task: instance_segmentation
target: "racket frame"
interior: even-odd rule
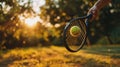
[[[88,22],[89,18],[93,17],[92,16],[92,14],[89,14],[89,15],[81,17],[75,18],[69,21],[69,22],[65,27],[63,33],[63,39],[65,47],[68,51],[72,52],[76,52],[80,50],[84,45],[87,37],[88,35],[88,27],[89,23]],[[82,22],[83,23],[85,27],[86,32],[85,36],[86,35],[84,38],[83,42],[81,44],[78,49],[74,50],[71,49],[66,42],[66,37],[67,39],[66,34],[66,33],[69,27],[69,25],[73,23],[73,21],[78,20],[83,20],[84,18],[85,22],[86,23]],[[85,19],[86,19],[86,20],[85,21]]]

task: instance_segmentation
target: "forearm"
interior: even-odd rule
[[[93,5],[96,7],[100,10],[101,9],[108,4],[111,0],[99,0]]]

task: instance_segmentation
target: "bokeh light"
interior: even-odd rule
[[[27,26],[32,27],[36,25],[36,24],[39,20],[39,18],[37,17],[33,17],[35,18],[29,18],[25,19],[25,23]]]

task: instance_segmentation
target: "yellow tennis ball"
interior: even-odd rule
[[[76,37],[80,35],[81,29],[77,26],[72,26],[70,29],[70,35],[73,35],[71,36]]]

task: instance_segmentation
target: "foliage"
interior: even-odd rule
[[[19,33],[20,32],[17,32],[21,30],[20,26],[21,28],[19,21],[20,23],[19,17],[18,17],[20,14],[25,12],[27,8],[28,12],[30,9],[30,8],[28,5],[26,9],[25,4],[23,5],[19,5],[19,3],[15,0],[2,0],[1,2],[0,0],[0,5],[1,7],[0,12],[2,12],[0,15],[0,32],[1,38],[0,43],[0,47],[5,46],[8,48],[11,48],[17,46],[21,46],[17,44],[20,44],[18,43],[23,44],[21,43],[23,42],[19,41],[18,36],[20,36],[15,34]],[[23,40],[24,39],[22,36],[21,40]]]
[[[95,34],[99,36],[100,35],[102,34],[106,36],[113,37],[111,39],[113,43],[118,43],[119,44],[117,41],[119,41],[119,30],[120,22],[119,24],[120,21],[119,16],[120,18],[120,13],[119,6],[120,8],[119,0],[118,1],[116,0],[114,2],[113,0],[111,4],[108,4],[110,5],[101,10],[99,20],[95,22],[99,22],[97,23],[96,24],[94,29],[98,30],[96,31],[99,32],[99,34]],[[115,38],[118,40],[115,42],[114,38]],[[114,35],[113,32],[117,34],[118,35]],[[101,36],[100,38],[102,38]],[[101,34],[100,33],[101,32]]]
[[[61,35],[63,30],[63,29],[66,23],[71,19],[75,17],[82,16],[86,15],[88,11],[93,5],[96,1],[97,0],[92,1],[94,0],[91,1],[87,0],[68,0],[70,1],[64,0],[55,0],[57,1],[50,0],[46,0],[46,2],[45,6],[42,7],[41,10],[42,8],[42,12],[41,16],[49,16],[49,19],[51,23],[55,25],[55,24],[59,24],[61,25],[59,29],[61,31]],[[91,42],[91,43],[95,43],[101,39],[102,39],[107,36],[109,38],[110,38],[110,36],[114,37],[115,36],[109,34],[115,30],[112,28],[118,28],[120,26],[119,22],[120,22],[119,16],[120,18],[120,12],[119,8],[120,8],[119,0],[114,0],[116,1],[113,1],[107,6],[102,9],[99,14],[101,15],[96,19],[98,20],[92,21],[94,22],[90,24],[90,33],[89,38]],[[111,40],[113,39],[107,39],[110,40],[109,42],[111,43]],[[115,42],[113,43],[117,43],[119,42]],[[117,29],[116,31],[118,31]]]
[[[45,0],[45,2],[46,2],[44,6],[40,7],[41,11],[38,15],[32,8],[33,7],[32,2],[33,4],[33,0],[27,0],[25,3],[24,0],[0,0],[0,48],[4,48],[5,47],[9,48],[16,47],[31,46],[36,45],[40,43],[43,43],[44,45],[56,44],[62,44],[62,34],[64,27],[69,20],[76,17],[86,15],[88,11],[93,5],[97,0],[68,0],[70,1],[64,0]],[[104,39],[105,35],[106,36],[110,38],[113,38],[113,40],[118,39],[113,43],[119,43],[119,29],[120,23],[119,25],[120,19],[119,20],[120,14],[119,16],[120,12],[119,8],[120,8],[119,0],[114,0],[116,1],[112,1],[112,4],[110,4],[104,8],[100,11],[100,15],[97,20],[93,21],[94,22],[90,24],[90,35],[89,40],[90,38],[91,43],[95,43],[100,41],[100,39]],[[33,27],[31,28],[25,24],[25,21],[21,21],[21,17],[26,19],[31,17],[35,17],[37,16],[43,20],[41,21],[37,21],[37,24]],[[117,36],[112,33],[115,32],[118,34]]]
[[[116,28],[111,32],[111,37],[114,43],[120,43],[120,27]]]

